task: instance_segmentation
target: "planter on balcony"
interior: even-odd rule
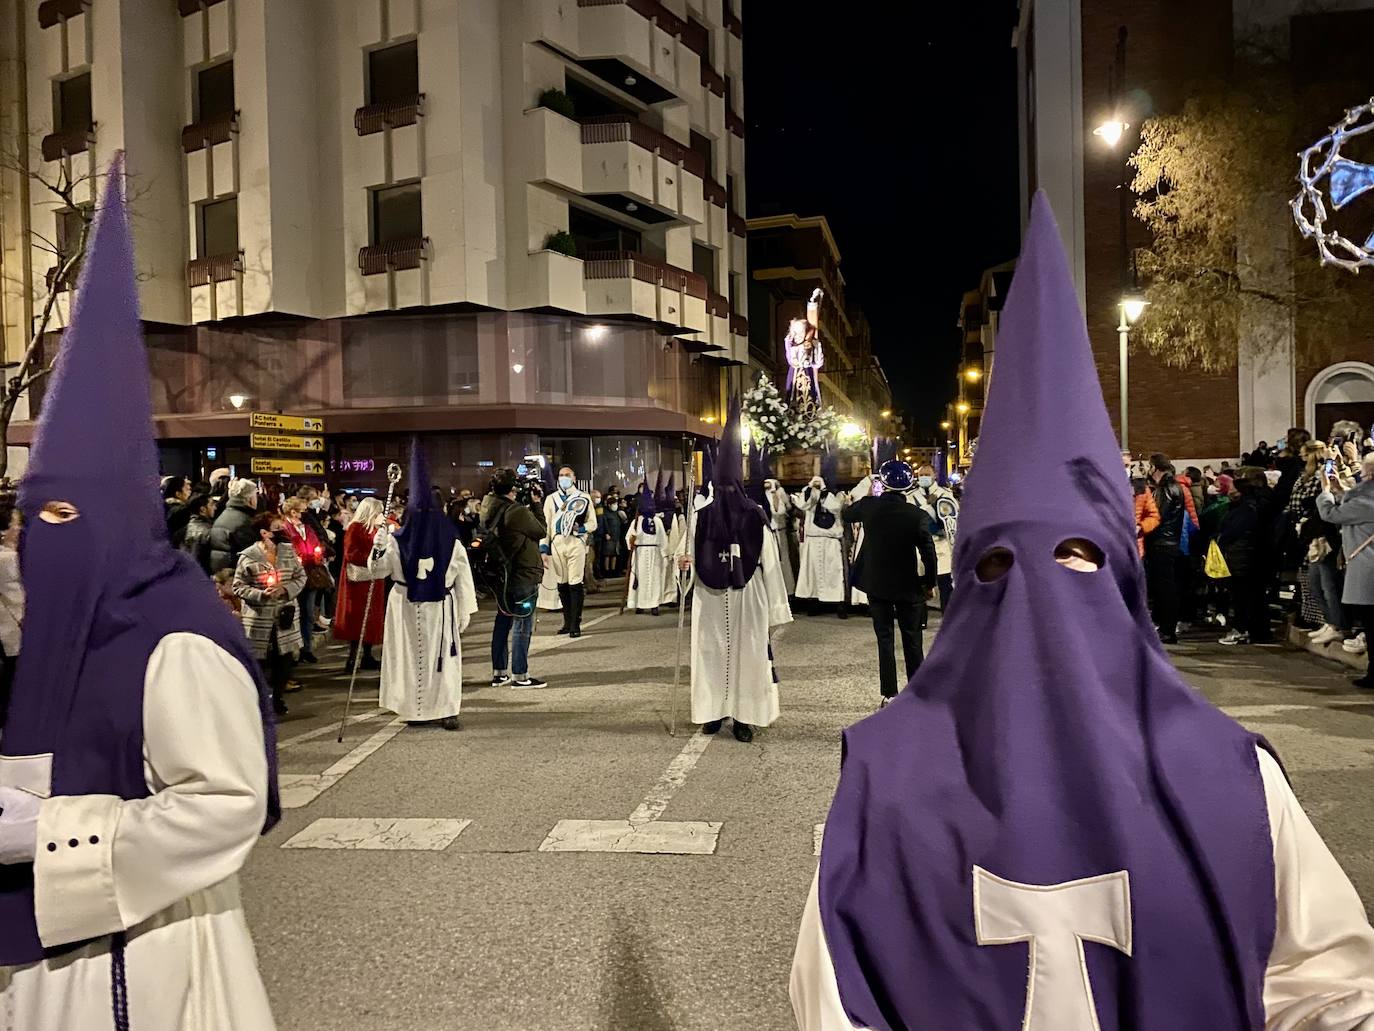
[[[192,287],[206,286],[212,283],[231,281],[237,274],[242,273],[242,251],[205,257],[190,260],[187,264],[188,285]]]
[[[239,130],[238,116],[239,112],[235,112],[205,120],[184,127],[181,134],[181,144],[184,152],[188,154],[214,145],[228,142]]]
[[[418,268],[428,256],[429,237],[391,241],[386,243],[365,246],[359,249],[358,264],[360,273],[365,276],[378,275],[393,271]]]
[[[95,126],[85,128],[53,132],[42,138],[40,147],[43,159],[50,162],[59,160],[64,157],[86,152],[95,140]]]
[[[413,125],[424,113],[425,93],[419,93],[412,97],[362,106],[355,110],[355,130],[360,137],[380,132],[385,129]]]

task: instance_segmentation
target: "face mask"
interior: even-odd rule
[[[933,478],[929,476],[921,476],[917,478],[918,485],[922,488],[929,488],[933,482]]]
[[[324,507],[324,500],[317,498],[310,501],[309,504],[311,509],[318,512],[320,510]]]
[[[572,477],[564,476],[559,476],[558,483],[561,489],[566,490],[564,491],[571,489],[573,485],[573,481]]]

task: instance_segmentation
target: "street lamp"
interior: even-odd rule
[[[948,430],[952,428],[952,423],[948,420],[944,420],[939,424],[941,429]]]
[[[235,393],[228,396],[229,403],[237,410],[241,410],[248,399],[246,395],[239,393]]]
[[[956,411],[960,414],[967,414],[970,410],[970,406],[967,402],[961,401],[956,404]]]
[[[890,410],[885,409],[880,412],[880,416],[885,419],[890,418],[892,414]]]
[[[980,380],[982,376],[982,369],[977,366],[971,366],[964,371],[964,376],[967,381],[972,383]]]
[[[1120,142],[1126,131],[1130,128],[1130,124],[1122,120],[1114,118],[1102,123],[1093,130],[1094,135],[1102,139],[1110,147],[1114,147]]]
[[[1128,356],[1130,327],[1140,318],[1149,302],[1137,293],[1128,293],[1123,295],[1118,304],[1120,318],[1118,326],[1120,397],[1120,433],[1121,447],[1123,451],[1128,449],[1129,431],[1129,365]]]

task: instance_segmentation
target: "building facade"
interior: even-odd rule
[[[748,325],[750,365],[776,379],[787,371],[783,346],[792,318],[805,317],[809,298],[817,287],[823,291],[820,334],[825,350],[825,362],[820,379],[825,401],[875,435],[883,433],[892,408],[892,393],[879,359],[873,354],[871,325],[861,308],[847,297],[839,249],[825,216],[802,217],[789,214],[748,220],[749,305],[753,317]]]
[[[7,123],[32,172],[72,175],[90,202],[111,156],[125,150],[159,434],[169,470],[193,473],[223,463],[247,468],[249,409],[323,417],[332,483],[369,479],[419,431],[455,482],[477,488],[491,469],[536,453],[573,465],[590,482],[632,482],[676,451],[684,434],[710,434],[731,368],[748,361],[745,271],[742,25],[736,0],[313,0],[0,0],[24,63],[22,125]],[[7,354],[24,340],[71,231],[73,213],[32,187],[26,203],[6,203],[5,242]],[[70,294],[62,292],[50,328],[61,330]]]
[[[1178,111],[1197,82],[1227,74],[1239,39],[1261,38],[1286,50],[1295,68],[1299,65],[1298,42],[1304,40],[1329,56],[1368,37],[1370,0],[1331,0],[1315,5],[1295,0],[1208,0],[1186,5],[1156,0],[1022,0],[1014,44],[1018,51],[1023,221],[1035,190],[1043,189],[1054,207],[1085,313],[1106,401],[1119,430],[1121,407],[1121,300],[1133,289],[1129,252],[1149,242],[1146,228],[1130,217],[1123,232],[1122,206],[1127,156],[1139,141],[1139,123],[1152,115]],[[1137,453],[1160,451],[1191,459],[1235,457],[1261,440],[1274,440],[1292,425],[1324,433],[1336,417],[1374,415],[1374,341],[1356,326],[1334,353],[1325,346],[1319,355],[1297,325],[1274,326],[1269,318],[1264,325],[1241,323],[1236,369],[1220,372],[1171,368],[1140,347],[1127,347],[1128,446]],[[1289,273],[1294,259],[1291,233],[1280,240],[1238,240],[1238,246],[1263,246],[1286,252]],[[1113,120],[1129,123],[1119,141],[1095,135],[1094,128]],[[1316,124],[1323,127],[1341,112],[1318,114]],[[1374,91],[1374,83],[1350,100],[1351,104]]]
[[[954,399],[947,407],[943,427],[946,433],[951,468],[966,468],[971,464],[979,433],[985,400],[994,370],[995,353],[1001,313],[1016,263],[1009,262],[983,271],[978,288],[963,294],[957,325],[960,344],[960,361],[956,374]]]

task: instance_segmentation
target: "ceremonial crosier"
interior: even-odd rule
[[[390,463],[387,468],[388,487],[383,512],[383,523],[389,517],[396,485],[402,477],[402,471],[398,463]],[[345,709],[340,725],[337,741],[342,745],[345,730],[349,717],[356,679],[362,661],[355,660],[352,665]],[[361,627],[367,628],[373,593],[370,587],[366,593]],[[374,543],[374,558],[379,557],[376,544]]]
[[[676,700],[680,689],[682,648],[687,602],[687,591],[690,585],[691,571],[679,568],[675,569],[679,587],[678,620],[675,651],[674,676],[670,700],[670,736],[676,737]],[[683,514],[686,520],[685,539],[686,554],[692,554],[692,536],[695,520],[694,507],[691,503],[695,496],[695,482],[694,443],[690,437],[683,436],[684,480],[687,486],[688,504]]]

